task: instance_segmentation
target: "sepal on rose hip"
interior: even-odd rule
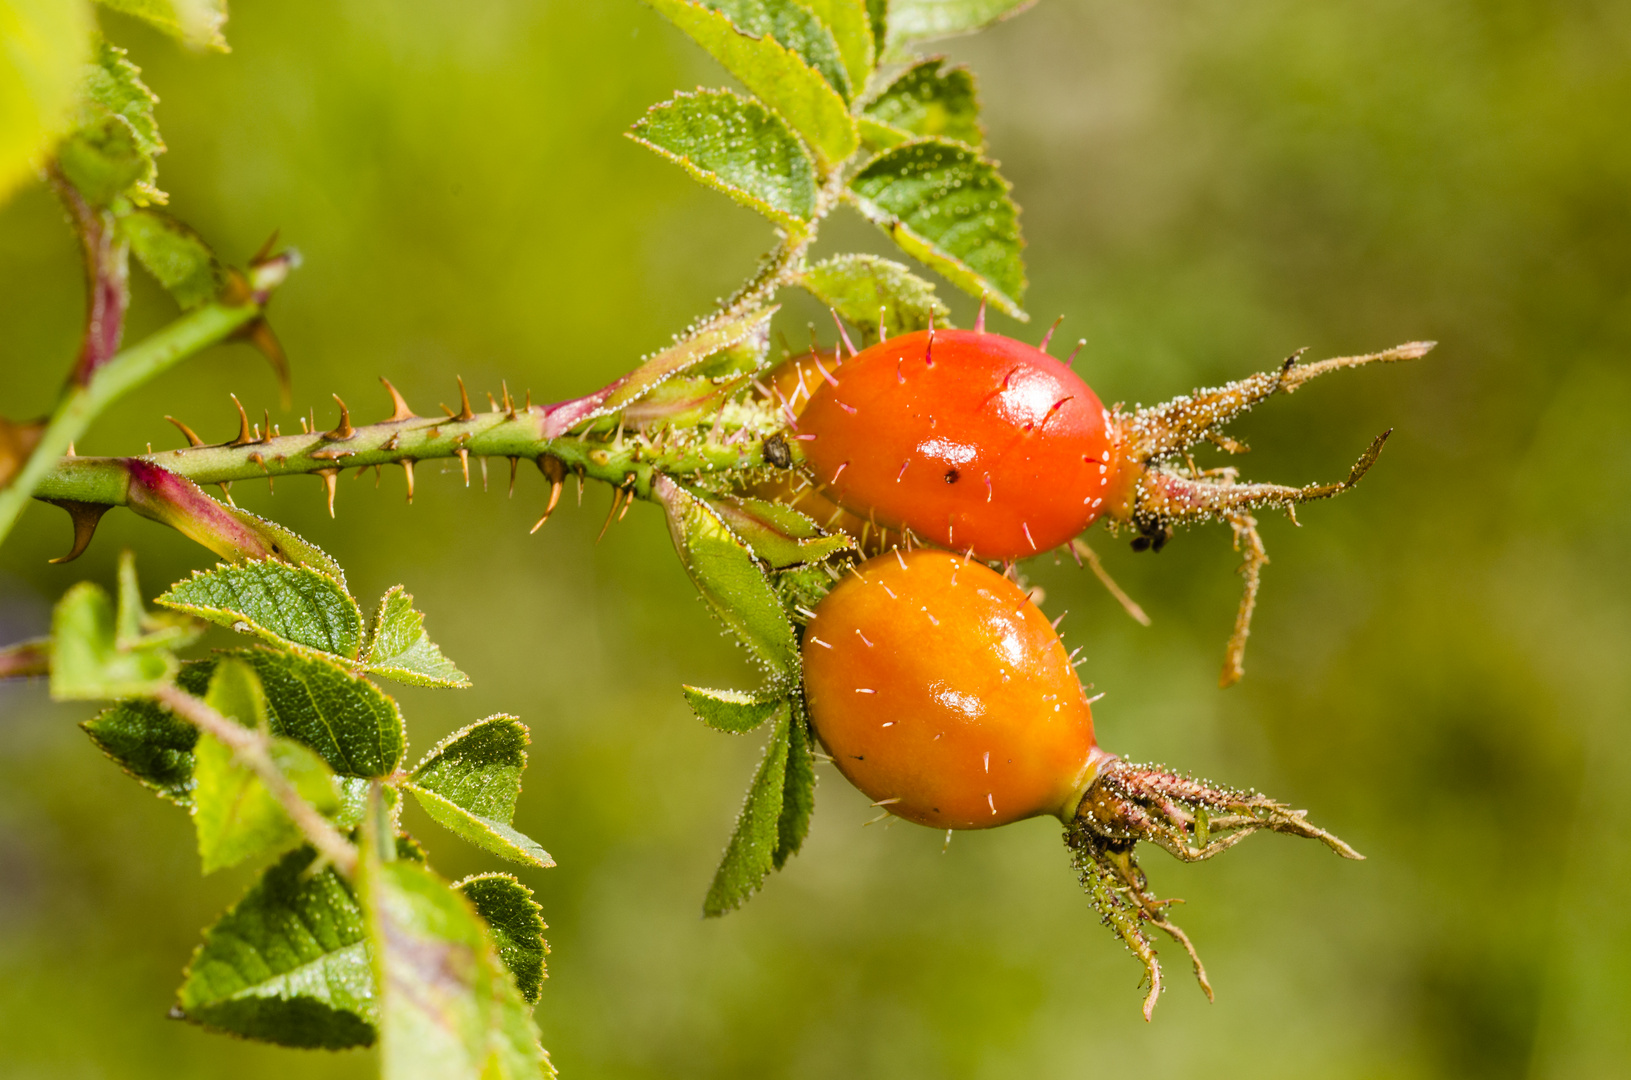
[[[1139,841],[1153,842],[1184,862],[1202,861],[1226,850],[1253,833],[1264,829],[1318,840],[1345,858],[1360,860],[1364,857],[1336,836],[1307,822],[1306,813],[1259,794],[1226,788],[1158,766],[1133,764],[1096,750],[1096,769],[1073,813],[1066,816],[1064,838],[1083,885],[1103,921],[1144,964],[1149,987],[1142,1011],[1148,1021],[1163,988],[1161,967],[1147,925],[1160,930],[1182,945],[1191,960],[1197,981],[1210,1000],[1214,994],[1197,951],[1185,932],[1167,918],[1166,908],[1177,901],[1155,897],[1134,852]]]

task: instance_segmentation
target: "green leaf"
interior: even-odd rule
[[[778,822],[778,840],[773,862],[774,867],[779,870],[792,855],[797,853],[806,837],[813,812],[815,783],[814,758],[809,723],[802,707],[796,705],[789,725],[789,743],[781,813]]]
[[[837,553],[854,550],[854,543],[842,533],[825,533],[809,518],[791,506],[773,501],[737,496],[719,496],[709,500],[710,507],[736,536],[747,545],[753,556],[777,570],[824,561]]]
[[[779,116],[752,100],[726,90],[700,90],[694,93],[679,93],[670,101],[653,107],[634,126],[629,136],[684,168],[695,179],[728,195],[735,201],[785,225],[806,222],[815,214],[818,186],[814,164],[798,139]]]
[[[844,97],[797,53],[767,34],[755,37],[738,29],[726,15],[694,0],[646,0],[653,7],[691,37],[743,83],[758,98],[782,116],[803,139],[815,155],[818,166],[824,173],[846,160],[858,146],[858,134]]]
[[[884,47],[887,37],[887,14],[890,0],[866,0],[866,7],[875,50],[878,57],[882,58]]]
[[[960,143],[926,138],[880,153],[851,180],[850,197],[865,216],[887,232],[907,252],[931,266],[963,290],[975,296],[987,295],[996,306],[1016,318],[1027,318],[1019,304],[1025,287],[1017,209],[1009,196],[1010,187],[992,163]]]
[[[943,58],[935,57],[917,63],[899,75],[865,110],[865,118],[890,129],[881,142],[871,127],[863,125],[863,133],[868,140],[885,147],[897,145],[914,137],[940,137],[961,142],[977,150],[983,147],[984,134],[978,120],[979,104],[974,77],[966,67],[946,66]]]
[[[296,845],[301,840],[301,832],[256,774],[239,762],[233,750],[209,733],[202,733],[194,751],[193,816],[203,870],[207,874],[257,856]],[[265,730],[269,724],[266,701],[254,669],[240,660],[226,660],[217,664],[204,699],[214,710],[250,729]],[[313,750],[287,739],[275,739],[268,754],[297,792],[319,812],[331,814],[341,808],[330,769]]]
[[[709,505],[660,473],[653,481],[653,495],[666,512],[672,538],[686,570],[713,611],[771,677],[776,686],[796,685],[801,667],[792,625],[753,554]]]
[[[287,1046],[332,1049],[372,1045],[377,1013],[363,914],[349,886],[330,867],[312,872],[317,854],[306,846],[288,854],[267,870],[243,898],[209,928],[195,951],[177,996],[177,1010],[186,1020],[209,1029]]]
[[[51,654],[51,694],[58,700],[86,700],[133,697],[151,694],[170,681],[178,666],[172,654],[161,646],[138,644],[122,649],[117,642],[118,625],[112,600],[104,590],[90,582],[81,582],[69,590],[58,604],[53,615]]]
[[[545,958],[549,950],[542,933],[546,928],[539,905],[534,901],[532,891],[510,874],[488,873],[465,878],[453,886],[470,901],[487,925],[488,935],[497,949],[500,958],[513,976],[522,999],[529,1004],[535,1004],[540,997],[545,973]]]
[[[768,36],[799,56],[847,100],[853,96],[848,73],[832,30],[821,22],[801,0],[701,0],[705,5],[726,15],[740,32],[757,37]]]
[[[127,59],[126,51],[99,40],[93,61],[86,66],[79,104],[72,131],[59,146],[57,154],[59,170],[92,206],[106,206],[123,195],[139,205],[165,202],[166,196],[156,186],[157,171],[156,158],[166,150],[153,115],[157,98],[140,79],[140,70]]]
[[[433,819],[473,844],[515,862],[546,868],[554,865],[553,859],[535,842],[511,827],[520,791],[530,737],[526,726],[514,717],[498,715],[469,726],[447,737],[427,754],[409,776],[409,788]]]
[[[704,902],[704,914],[710,917],[719,916],[737,908],[757,891],[774,866],[779,845],[779,822],[783,812],[783,796],[789,748],[789,724],[785,715],[773,729],[763,760],[748,792],[734,831]]]
[[[902,55],[911,43],[972,33],[1020,13],[1031,6],[1036,0],[888,0],[887,15],[886,53],[892,58]]]
[[[755,694],[732,690],[716,690],[687,686],[682,687],[683,694],[696,716],[710,727],[723,732],[741,734],[755,729],[786,706],[787,699],[784,694]]]
[[[937,326],[950,326],[950,310],[936,295],[934,286],[898,263],[872,255],[852,254],[832,257],[804,270],[797,283],[859,330],[868,345],[878,340],[880,322],[887,337]]]
[[[469,678],[446,658],[424,630],[423,617],[413,606],[413,598],[401,585],[394,586],[383,596],[375,618],[365,660],[370,672],[408,684],[437,687],[465,688],[471,685]]]
[[[105,7],[140,18],[168,34],[195,47],[208,48],[223,52],[230,51],[221,31],[227,19],[227,0],[99,0]]]
[[[535,1026],[512,977],[501,962],[478,913],[469,900],[419,864],[403,861],[381,863],[369,858],[364,864],[360,882],[379,997],[382,1080],[517,1080],[557,1075],[539,1044]]]
[[[594,415],[608,415],[640,400],[657,387],[679,375],[692,372],[715,373],[723,365],[732,370],[739,368],[746,357],[761,357],[768,351],[770,319],[778,308],[772,307],[755,311],[693,335],[648,359],[627,376],[615,383],[601,406]]]
[[[223,272],[211,249],[194,231],[168,214],[153,209],[138,209],[119,218],[119,227],[139,262],[175,300],[184,311],[212,301],[220,292]]]
[[[0,0],[0,201],[7,197],[16,185],[29,177],[54,142],[66,131],[82,83],[86,58],[91,54],[94,23],[88,5],[78,0]]]
[[[314,569],[270,559],[219,566],[211,570],[196,571],[157,599],[156,603],[244,632],[256,634],[277,644],[291,643],[353,660],[359,656],[362,634],[362,617],[356,603],[335,580]]]
[[[852,98],[863,90],[875,64],[875,45],[866,0],[797,0],[801,5],[809,10],[830,30],[847,72]]]
[[[296,740],[317,751],[335,772],[348,776],[387,777],[398,767],[406,744],[402,718],[393,700],[369,682],[331,661],[314,654],[301,654],[257,648],[224,653],[222,657],[246,660],[255,670],[265,690],[272,734]]]
[[[196,728],[149,700],[133,699],[115,705],[80,725],[99,748],[128,774],[163,797],[185,808],[192,806],[194,751],[199,735]],[[189,669],[184,667],[178,681],[185,689]]]

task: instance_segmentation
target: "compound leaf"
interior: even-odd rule
[[[364,862],[360,882],[377,985],[383,1080],[516,1080],[556,1076],[514,980],[503,964],[473,903],[421,865],[406,861],[380,862],[370,858]]]
[[[468,726],[446,738],[429,752],[409,776],[409,787],[431,818],[475,845],[514,862],[545,868],[555,865],[552,857],[534,841],[512,828],[530,738],[526,726],[514,717],[498,715]]]
[[[832,257],[806,269],[798,279],[800,285],[858,329],[868,344],[878,341],[880,322],[886,337],[937,326],[950,326],[950,310],[936,295],[934,286],[898,263],[872,255],[852,254]]]
[[[943,58],[936,57],[921,61],[900,74],[865,110],[865,118],[888,129],[880,134],[873,126],[862,125],[868,141],[883,147],[890,147],[917,137],[940,137],[961,142],[975,149],[983,148],[984,134],[978,120],[979,104],[974,77],[966,67],[946,65]]]
[[[779,823],[784,807],[783,800],[789,749],[789,723],[785,715],[774,727],[764,757],[748,792],[734,831],[704,902],[704,915],[712,917],[722,915],[738,907],[756,892],[775,865],[779,844]]]
[[[139,18],[170,35],[195,47],[205,47],[223,52],[230,51],[221,31],[227,19],[227,0],[99,0],[104,6]]]
[[[765,574],[751,552],[708,504],[660,473],[653,481],[653,497],[664,507],[674,544],[689,575],[713,611],[771,677],[776,686],[796,684],[800,663],[792,626]]]
[[[988,296],[997,307],[1018,318],[1027,318],[1019,304],[1025,287],[1017,209],[1009,196],[1010,188],[992,163],[961,143],[925,138],[883,152],[866,164],[851,182],[850,196],[862,213],[886,232],[910,254],[939,271],[960,288],[976,296]]]
[[[818,165],[825,173],[848,158],[858,146],[857,130],[843,95],[796,51],[787,47],[767,32],[754,33],[738,26],[723,11],[695,0],[646,0],[653,7],[691,37],[745,85],[758,98],[784,118],[814,152]]]
[[[488,932],[501,960],[513,976],[522,999],[529,1004],[535,1004],[540,997],[545,973],[545,958],[549,951],[543,935],[546,926],[532,892],[511,875],[502,873],[487,873],[462,879],[453,886],[470,901],[487,925]]]
[[[58,700],[112,699],[149,695],[168,683],[179,667],[173,655],[160,645],[134,643],[125,648],[120,646],[114,602],[104,590],[90,582],[79,582],[67,592],[54,609],[51,645],[51,694]]]
[[[190,809],[194,782],[194,750],[199,738],[198,729],[152,701],[139,698],[120,702],[80,725],[99,749],[135,779],[177,805]],[[176,684],[191,693],[201,694],[208,682],[209,668],[195,663],[183,664]]]
[[[291,643],[353,660],[359,656],[362,634],[362,616],[357,604],[336,580],[310,567],[270,560],[218,565],[214,570],[196,571],[155,601],[172,609],[187,612],[211,622],[258,635],[279,644]]]
[[[176,999],[178,1012],[188,1021],[210,1029],[286,1046],[333,1049],[373,1044],[377,1011],[363,915],[349,886],[330,867],[311,872],[318,853],[306,846],[285,856],[266,871],[245,896],[205,932],[202,944],[195,951]]]
[[[778,822],[778,839],[772,864],[780,870],[787,860],[799,850],[807,834],[814,806],[815,775],[813,750],[808,722],[801,707],[795,705],[789,724],[789,742],[781,812]]]
[[[903,55],[912,43],[973,33],[997,22],[1018,14],[1031,6],[1036,0],[888,0],[887,13],[886,52],[892,59]]]
[[[815,212],[818,187],[815,168],[806,150],[781,117],[758,103],[727,90],[700,90],[694,93],[680,93],[672,100],[653,107],[634,126],[629,136],[684,168],[694,178],[778,222],[789,225],[809,221]]]
[[[755,729],[786,706],[786,697],[781,694],[756,694],[732,690],[716,690],[687,686],[681,688],[687,702],[697,717],[710,727],[723,732],[741,734]]]
[[[257,856],[298,844],[302,833],[258,776],[238,760],[232,749],[207,732],[202,734],[194,750],[193,816],[203,870],[207,874]],[[216,665],[204,701],[220,714],[254,730],[265,730],[269,723],[266,700],[255,670],[241,660],[225,660]],[[288,739],[274,739],[269,748],[269,756],[298,793],[319,812],[331,814],[340,809],[332,772],[314,750]]]
[[[224,657],[246,660],[255,670],[265,691],[272,734],[296,740],[317,751],[335,772],[348,776],[387,777],[398,767],[406,744],[402,718],[394,702],[371,683],[322,656],[255,648],[224,653]]]
[[[876,61],[874,39],[867,8],[866,0],[799,0],[800,4],[812,12],[831,33],[847,73],[852,98],[864,88]]]
[[[33,169],[67,127],[84,78],[84,63],[90,52],[94,24],[88,5],[79,0],[0,0],[0,200],[4,199],[17,184],[33,174]]]
[[[430,639],[423,626],[423,616],[413,607],[413,598],[400,584],[389,589],[382,599],[374,621],[365,661],[372,673],[415,685],[456,688],[470,687],[470,679],[450,661]]]
[[[168,214],[152,209],[138,209],[119,218],[119,227],[139,262],[175,300],[184,311],[213,300],[220,291],[222,270],[211,249],[193,230]]]

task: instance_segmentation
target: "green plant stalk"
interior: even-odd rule
[[[357,850],[336,828],[302,797],[274,762],[268,751],[268,737],[262,732],[251,729],[223,716],[208,704],[170,684],[155,694],[155,700],[177,716],[218,739],[232,750],[240,763],[254,772],[317,851],[346,878],[355,876],[358,859]]]
[[[125,349],[96,370],[85,385],[71,385],[62,396],[29,460],[4,490],[0,490],[0,543],[4,542],[27,501],[53,471],[67,451],[109,404],[185,359],[245,328],[262,315],[267,293],[282,281],[290,266],[289,260],[276,259],[250,270],[249,297],[239,302],[216,301],[189,312],[144,340]]]
[[[545,408],[479,414],[468,420],[420,417],[356,427],[343,439],[333,432],[275,436],[245,443],[191,447],[142,455],[138,458],[202,485],[293,476],[461,457],[495,457],[536,460],[552,456],[568,471],[648,498],[655,473],[690,478],[765,466],[764,437],[779,431],[782,422],[768,411],[722,439],[693,428],[653,435],[611,431],[545,437]],[[114,506],[128,503],[129,474],[123,458],[76,457],[64,459],[42,477],[34,494],[39,498]]]

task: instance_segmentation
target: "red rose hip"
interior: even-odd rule
[[[798,419],[805,454],[815,479],[837,503],[882,525],[907,528],[938,545],[989,560],[1029,556],[1067,542],[1100,516],[1116,478],[1115,436],[1110,416],[1092,390],[1066,366],[1036,347],[989,332],[940,330],[905,334],[878,343],[845,360],[814,392]]]

